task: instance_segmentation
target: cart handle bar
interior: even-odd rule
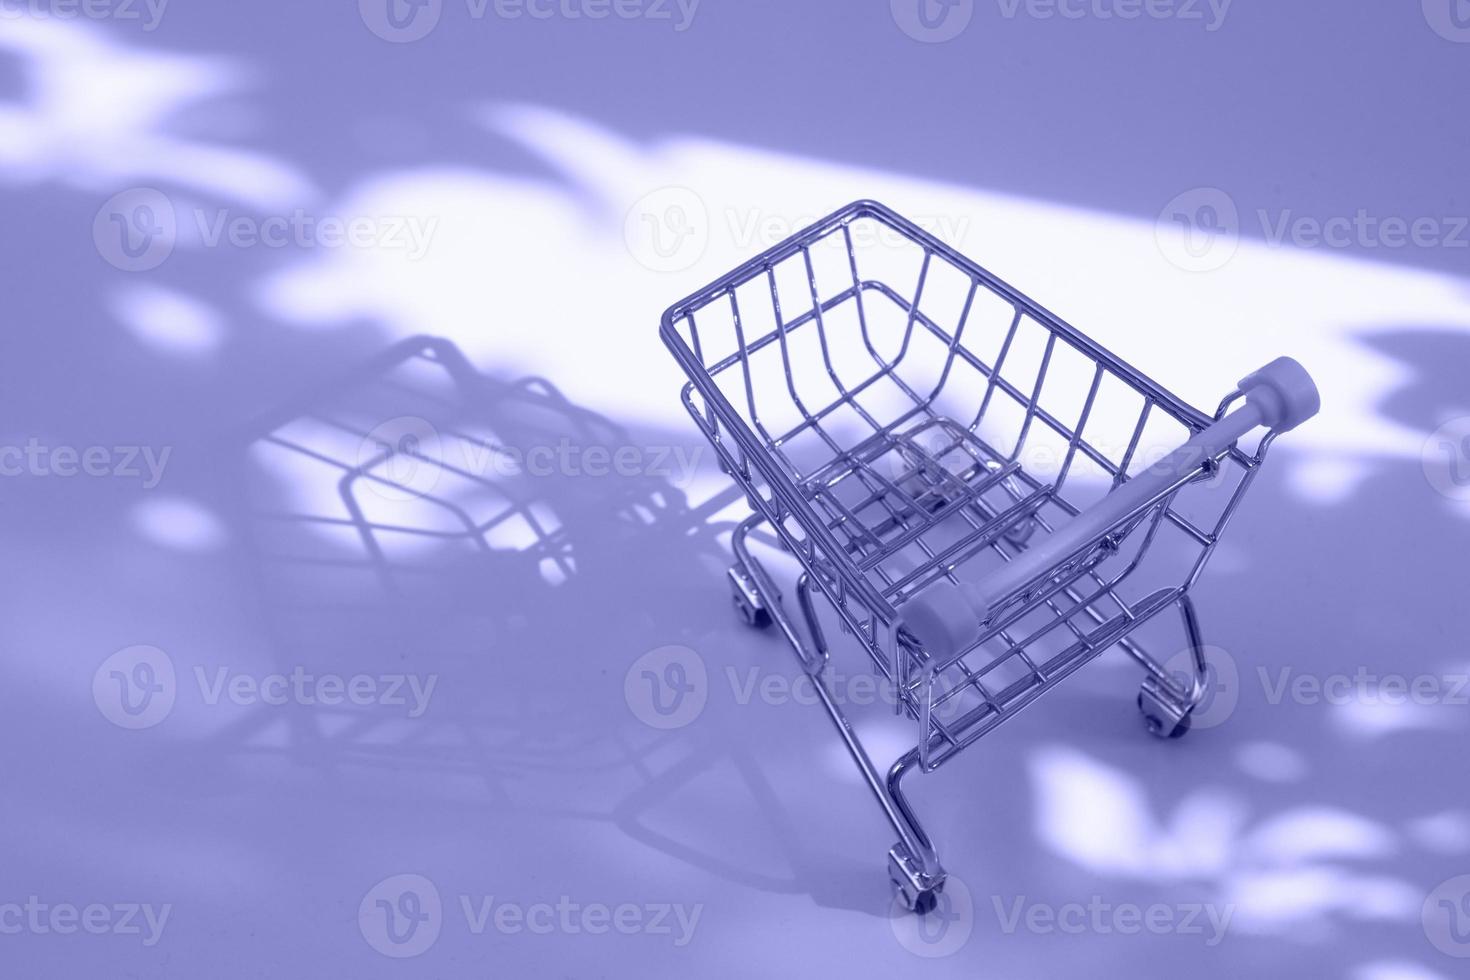
[[[1040,579],[1057,574],[1055,570],[1139,512],[1170,493],[1189,474],[1228,451],[1235,442],[1262,424],[1275,433],[1289,431],[1319,412],[1321,396],[1308,372],[1294,358],[1280,357],[1243,379],[1238,387],[1246,402],[1199,432],[1175,450],[1139,474],[1115,487],[1108,495],[1010,561],[977,580],[952,584],[942,579],[908,600],[899,610],[901,624],[938,662],[946,662],[976,641],[993,613],[1003,607],[1003,601]]]

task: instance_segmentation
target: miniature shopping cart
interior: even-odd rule
[[[1207,662],[1189,593],[1274,438],[1317,413],[1318,392],[1302,366],[1283,357],[1245,378],[1210,417],[1186,404],[939,240],[878,203],[849,204],[668,309],[660,333],[687,374],[683,401],[756,512],[733,534],[731,580],[736,605],[751,625],[781,627],[900,840],[889,852],[889,873],[905,905],[922,913],[933,907],[946,879],[936,852],[900,788],[910,770],[932,771],[1116,644],[1146,670],[1138,703],[1150,731],[1162,737],[1182,736],[1207,690]],[[823,617],[853,636],[894,693],[895,709],[917,723],[917,743],[881,776],[821,678],[829,656]],[[750,533],[764,523],[801,566],[793,588],[805,632],[786,610],[776,580],[750,548]],[[1171,607],[1184,636],[1159,653],[1145,648]]]

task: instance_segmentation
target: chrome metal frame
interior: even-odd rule
[[[941,579],[958,584],[956,569],[981,560],[1011,562],[1035,533],[1047,534],[1082,511],[1064,496],[1076,462],[1084,458],[1119,485],[1142,468],[1138,453],[1145,428],[1157,417],[1187,438],[1213,421],[976,264],[878,202],[858,201],[833,213],[669,308],[662,317],[661,336],[689,378],[681,399],[755,511],[732,536],[734,600],[752,623],[775,622],[791,645],[899,840],[889,855],[890,876],[909,907],[922,910],[934,901],[946,877],[936,852],[901,790],[908,771],[931,771],[1116,644],[1146,670],[1139,703],[1154,734],[1179,735],[1205,692],[1206,666],[1198,618],[1188,595],[1271,445],[1269,433],[1250,452],[1236,444],[1193,469],[993,609],[977,640],[948,657],[933,656],[899,626],[903,603]],[[819,593],[897,693],[894,709],[918,723],[916,744],[881,775],[820,678],[830,655],[812,594]],[[853,233],[860,223],[889,231],[920,260],[911,294],[867,271]],[[1089,436],[1089,418],[1106,379],[1140,399],[1130,438],[1113,453]],[[1091,385],[1075,420],[1050,409],[1044,386],[1053,357],[1065,348],[1091,365]],[[804,631],[784,608],[776,581],[748,546],[749,533],[764,523],[802,566],[795,589]],[[1133,636],[1140,627],[1170,606],[1178,607],[1192,671],[1177,678]],[[1129,599],[1125,590],[1154,559],[1166,534],[1184,555],[1183,573],[1172,584]],[[943,267],[969,280],[962,313],[946,322],[926,307],[926,282]],[[977,295],[1003,302],[1011,312],[993,360],[980,353],[986,325],[971,322]],[[1008,372],[1007,358],[1022,327],[1044,331],[1044,351],[1033,379]],[[1028,446],[1044,432],[1067,447],[1055,478],[1045,483],[1022,464]],[[875,314],[884,303],[896,306],[906,320],[896,354],[881,354]],[[1202,526],[1179,506],[1188,486],[1206,484],[1222,504]],[[1003,401],[1022,414],[1013,448],[998,445],[988,423]],[[847,324],[845,341],[872,362],[855,377],[838,363],[839,318]],[[846,273],[834,284],[829,262],[820,273],[812,255],[817,247],[845,253]],[[824,374],[834,396],[814,405],[803,379]],[[908,368],[920,344],[943,345],[924,370]],[[980,403],[969,419],[948,414],[954,393]],[[752,327],[751,302],[768,303],[773,327]],[[816,461],[797,458],[794,441],[820,439]],[[871,396],[880,385],[902,395],[884,411]],[[773,407],[797,419],[790,427],[775,425]],[[1222,418],[1242,392],[1228,395],[1213,418]],[[838,416],[859,429],[838,432]]]

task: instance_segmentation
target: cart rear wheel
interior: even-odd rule
[[[937,907],[943,886],[921,893],[916,900],[912,911],[920,915],[926,915],[934,911]]]
[[[910,912],[920,915],[926,915],[932,912],[937,908],[943,889],[943,880],[937,886],[921,891],[911,896],[907,891],[895,883],[894,890],[905,908]]]
[[[734,604],[743,621],[750,627],[756,629],[765,629],[773,623],[769,612],[765,608],[753,606],[742,594],[737,593],[732,596]]]
[[[1137,699],[1138,708],[1150,733],[1160,738],[1177,739],[1184,737],[1192,728],[1191,713],[1186,713],[1177,722],[1173,722],[1150,711],[1146,704],[1144,696],[1141,691]]]
[[[737,565],[730,567],[728,575],[730,583],[732,600],[738,614],[749,627],[756,629],[764,629],[770,626],[773,621],[752,579],[742,566]]]

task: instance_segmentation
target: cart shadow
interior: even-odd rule
[[[482,706],[527,739],[540,730],[542,746],[575,747],[605,732],[605,716],[563,709],[584,694],[570,668],[584,652],[585,623],[596,623],[611,648],[623,638],[663,628],[645,612],[654,600],[708,574],[700,553],[714,554],[682,492],[644,466],[650,448],[596,413],[572,405],[544,378],[506,382],[478,373],[448,341],[420,336],[403,341],[338,381],[315,384],[309,394],[258,420],[244,440],[235,509],[249,544],[243,565],[279,666],[372,671],[408,665],[442,678],[435,715],[471,723]],[[326,740],[310,725],[295,732],[293,751],[333,753],[332,744],[359,744],[358,733]],[[614,475],[610,462],[619,451],[639,453],[636,471]],[[506,765],[520,770],[537,757],[506,747]],[[642,551],[660,560],[629,575],[629,557]],[[454,752],[429,736],[423,750],[449,759]],[[248,741],[248,728],[219,733],[225,741]],[[577,471],[591,459],[603,468],[595,477]]]
[[[558,817],[615,828],[629,851],[647,850],[740,885],[780,893],[811,893],[821,905],[873,908],[874,888],[854,906],[852,883],[860,874],[799,831],[793,809],[811,801],[784,801],[749,742],[742,713],[729,704],[710,639],[710,607],[724,611],[725,509],[741,495],[727,489],[695,509],[657,466],[642,465],[620,474],[584,472],[599,460],[662,458],[664,448],[568,401],[544,378],[504,382],[479,373],[447,340],[419,336],[402,342],[336,381],[320,382],[247,428],[232,513],[247,543],[239,561],[271,654],[270,674],[386,678],[407,674],[406,690],[430,692],[417,716],[382,705],[253,705],[198,744],[198,786],[225,778],[215,759],[252,757],[309,771],[325,789],[352,792],[363,772],[414,773],[413,788],[424,800],[481,806],[500,825]],[[711,670],[712,707],[688,731],[664,732],[643,724],[644,704],[625,687],[623,674],[642,652],[672,643],[699,648]],[[676,817],[688,806],[705,813],[744,811],[740,822]]]

